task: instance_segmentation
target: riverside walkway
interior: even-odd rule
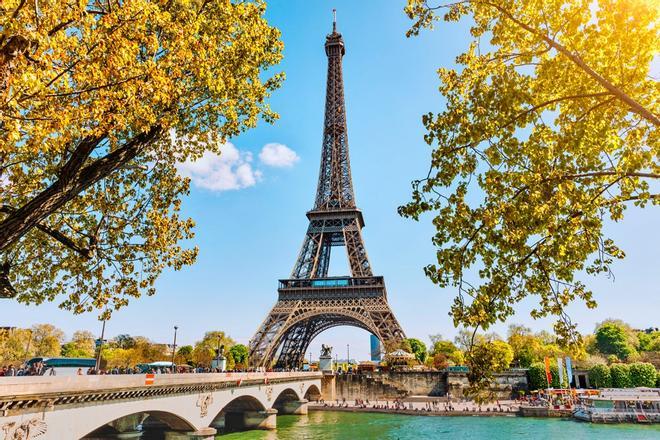
[[[43,438],[123,438],[138,438],[146,427],[157,427],[165,430],[167,439],[210,439],[220,430],[275,429],[277,414],[307,414],[307,400],[317,400],[320,395],[322,374],[311,372],[230,373],[74,376],[66,377],[48,376],[6,377],[0,378],[0,431],[6,438],[29,439],[43,435]]]

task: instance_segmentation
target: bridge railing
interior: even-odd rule
[[[13,377],[0,377],[0,400],[16,397],[63,393],[84,393],[104,391],[112,392],[130,389],[156,387],[172,387],[203,384],[230,384],[239,385],[243,382],[246,386],[258,383],[316,380],[322,377],[322,372],[261,372],[239,373],[227,372],[225,373],[204,373],[160,374],[148,375],[144,374],[128,375],[91,375],[69,376],[35,376]]]

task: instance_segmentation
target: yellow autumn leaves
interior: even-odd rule
[[[0,206],[8,206],[0,215],[0,264],[22,303],[37,303],[62,297],[61,306],[76,312],[117,309],[144,292],[152,294],[155,280],[166,267],[180,268],[194,261],[197,250],[184,248],[179,243],[192,236],[193,221],[179,216],[180,200],[188,191],[188,182],[176,173],[175,164],[208,151],[218,152],[220,141],[255,126],[259,120],[273,121],[277,115],[270,110],[266,100],[283,79],[282,74],[268,70],[282,59],[280,33],[264,19],[265,4],[261,1],[199,0],[26,0],[6,0],[0,4]],[[17,230],[29,220],[40,226]]]
[[[456,325],[487,327],[514,314],[514,305],[530,295],[538,300],[533,317],[557,316],[555,330],[564,343],[575,342],[575,326],[565,310],[577,298],[594,308],[593,294],[582,281],[585,273],[609,272],[614,259],[623,258],[623,252],[602,233],[605,220],[622,221],[626,207],[660,203],[656,182],[660,179],[660,149],[657,132],[660,109],[658,81],[650,76],[650,66],[660,47],[659,6],[657,0],[509,0],[496,2],[477,0],[430,8],[429,2],[409,0],[406,12],[413,21],[411,36],[441,20],[455,21],[467,15],[472,21],[473,44],[457,60],[460,68],[439,70],[440,90],[446,100],[446,109],[424,116],[425,140],[433,149],[428,178],[413,182],[413,200],[398,210],[402,215],[417,219],[429,211],[437,231],[432,240],[437,247],[436,263],[427,265],[424,272],[440,286],[457,286],[458,294],[451,311]]]

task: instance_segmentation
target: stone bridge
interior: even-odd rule
[[[307,414],[307,400],[317,400],[320,396],[322,374],[313,372],[285,373],[235,373],[130,375],[6,377],[0,378],[0,440],[95,439],[121,439],[138,438],[144,433],[153,430],[164,434],[166,439],[212,439],[215,433],[253,429],[275,429],[277,414]]]

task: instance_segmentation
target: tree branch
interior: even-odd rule
[[[80,247],[71,239],[60,232],[38,222],[35,227],[39,230],[45,233],[65,246],[80,254],[83,258],[87,259],[91,258],[91,250],[89,249]],[[0,213],[10,214],[14,213],[16,209],[7,205],[2,205],[0,208]]]
[[[657,179],[660,178],[660,174],[651,173],[633,172],[625,172],[623,173],[615,171],[597,171],[593,172],[576,174],[571,174],[565,175],[560,178],[565,179],[574,179],[594,177],[609,176],[634,177],[647,178]]]
[[[660,119],[650,111],[598,73],[596,72],[582,60],[580,56],[572,52],[562,45],[543,33],[537,30],[513,16],[512,14],[500,5],[485,1],[483,3],[497,10],[504,16],[522,28],[534,35],[540,38],[550,46],[568,58],[588,75],[620,100],[629,106],[631,110],[640,115],[655,125],[660,127]]]
[[[32,228],[37,226],[44,219],[59,209],[82,192],[109,175],[114,171],[127,163],[139,154],[144,146],[155,140],[162,132],[160,125],[153,125],[149,131],[138,134],[121,147],[81,169],[89,149],[94,142],[90,138],[80,143],[60,173],[60,178],[23,206],[17,209],[0,223],[0,252],[15,243]]]

